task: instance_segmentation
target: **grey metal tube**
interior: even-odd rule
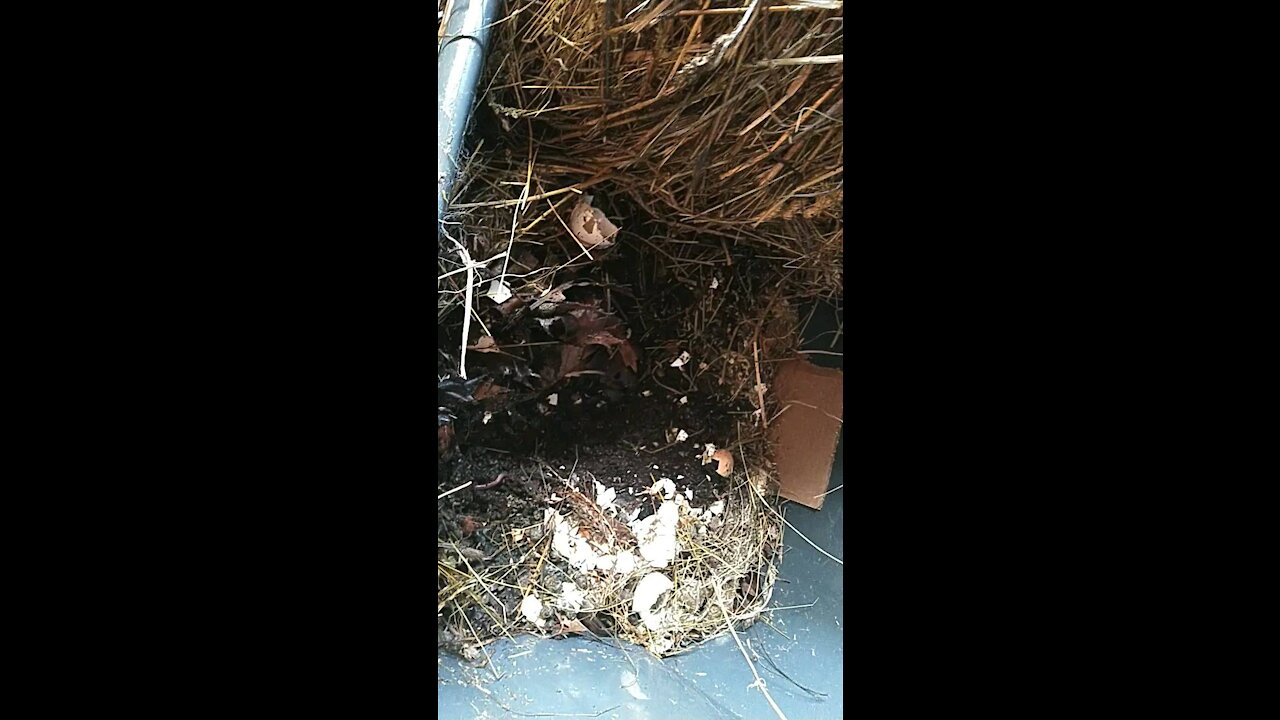
[[[438,54],[438,85],[437,90],[438,112],[437,144],[438,156],[438,221],[443,219],[446,198],[451,196],[468,123],[476,97],[477,85],[487,52],[491,24],[497,17],[501,0],[454,0],[444,21],[445,29]]]

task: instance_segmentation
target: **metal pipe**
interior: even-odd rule
[[[453,0],[449,5],[444,34],[440,41],[438,53],[437,119],[438,183],[438,222],[443,219],[446,203],[452,192],[468,124],[477,94],[477,86],[487,51],[491,23],[497,18],[501,0]]]

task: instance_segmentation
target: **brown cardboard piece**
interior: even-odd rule
[[[772,390],[784,410],[770,426],[780,487],[779,494],[783,497],[814,509],[821,509],[830,480],[830,473],[842,426],[843,410],[843,377],[842,370],[818,367],[800,357],[783,362],[776,373]]]

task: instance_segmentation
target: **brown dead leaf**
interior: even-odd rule
[[[624,364],[627,367],[633,372],[637,372],[638,368],[638,357],[635,348],[630,341],[625,341],[619,345],[619,353]]]
[[[498,352],[499,348],[493,338],[487,335],[482,335],[474,345],[468,347],[468,349],[478,352]]]
[[[518,296],[514,296],[505,302],[497,306],[500,313],[504,316],[509,316],[517,310],[524,306],[526,301],[522,298]]]
[[[591,345],[593,344],[607,346],[615,346],[623,344],[626,340],[608,332],[594,332],[582,338],[581,344],[586,345]]]
[[[576,319],[576,326],[583,332],[593,332],[599,330],[607,330],[619,327],[622,323],[618,318],[602,311],[597,307],[590,305],[578,305],[568,313]]]
[[[711,459],[717,461],[718,465],[716,472],[723,477],[729,477],[733,471],[734,461],[732,453],[726,449],[719,449],[711,455]]]
[[[621,321],[616,317],[603,312],[593,307],[580,307],[565,314],[557,316],[553,321],[544,325],[553,336],[557,334],[567,342],[580,346],[595,345],[615,346],[623,342]]]
[[[486,381],[479,386],[473,393],[473,397],[476,401],[480,401],[501,396],[509,391],[505,388],[490,381]]]
[[[566,344],[561,346],[561,352],[560,365],[556,379],[562,378],[569,374],[582,369],[583,365],[582,360],[583,352],[583,348],[575,345]]]
[[[575,618],[571,619],[562,619],[559,626],[552,636],[571,634],[588,633],[590,632],[580,620]]]

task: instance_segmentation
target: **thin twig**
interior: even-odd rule
[[[717,597],[717,603],[724,614],[726,624],[755,679],[755,683],[749,686],[748,689],[754,687],[760,690],[777,716],[783,720],[787,720],[786,716],[778,706],[768,691],[765,682],[758,673],[730,620],[730,612],[725,605],[722,592],[718,584],[712,584]]]
[[[820,494],[814,496],[814,499],[822,498],[839,490],[843,488],[843,483],[837,487]]]
[[[461,614],[481,650],[485,655],[488,667],[494,675],[495,680],[500,680],[501,676],[498,672],[492,658],[488,652],[471,622],[466,613]]]
[[[466,248],[455,238],[448,236],[458,249],[467,270],[467,283],[465,295],[465,308],[459,366],[459,374],[465,381],[467,377],[465,363],[472,309],[474,274],[475,266]]]
[[[438,495],[438,500],[468,487],[472,485],[472,481],[469,481],[444,493]]]
[[[817,601],[806,604],[785,606],[766,608],[761,612],[767,612],[784,610],[795,609],[804,609],[812,607],[816,605]]]
[[[843,566],[843,561],[829,553],[816,544],[796,528],[783,516],[771,507],[767,508],[780,518],[784,524],[792,530],[814,548],[827,557]]]
[[[843,54],[838,55],[815,56],[796,58],[782,58],[758,62],[756,66],[765,67],[792,66],[797,65],[836,64],[843,62]]]
[[[519,199],[470,203],[454,205],[454,209],[460,209],[480,207],[503,207],[536,201],[570,192],[581,194],[581,191],[608,178],[607,173],[576,184],[571,186],[525,198],[523,201]]]
[[[457,268],[437,277],[437,282],[458,273],[466,271],[469,267],[465,266]],[[507,256],[509,252],[502,252],[486,260],[478,264],[487,266],[490,262]]]
[[[765,399],[764,397],[765,387],[761,379],[759,360],[759,352],[758,341],[753,340],[753,348],[756,384],[755,388],[759,399],[759,411],[763,426],[768,428],[768,419],[766,414]]]

